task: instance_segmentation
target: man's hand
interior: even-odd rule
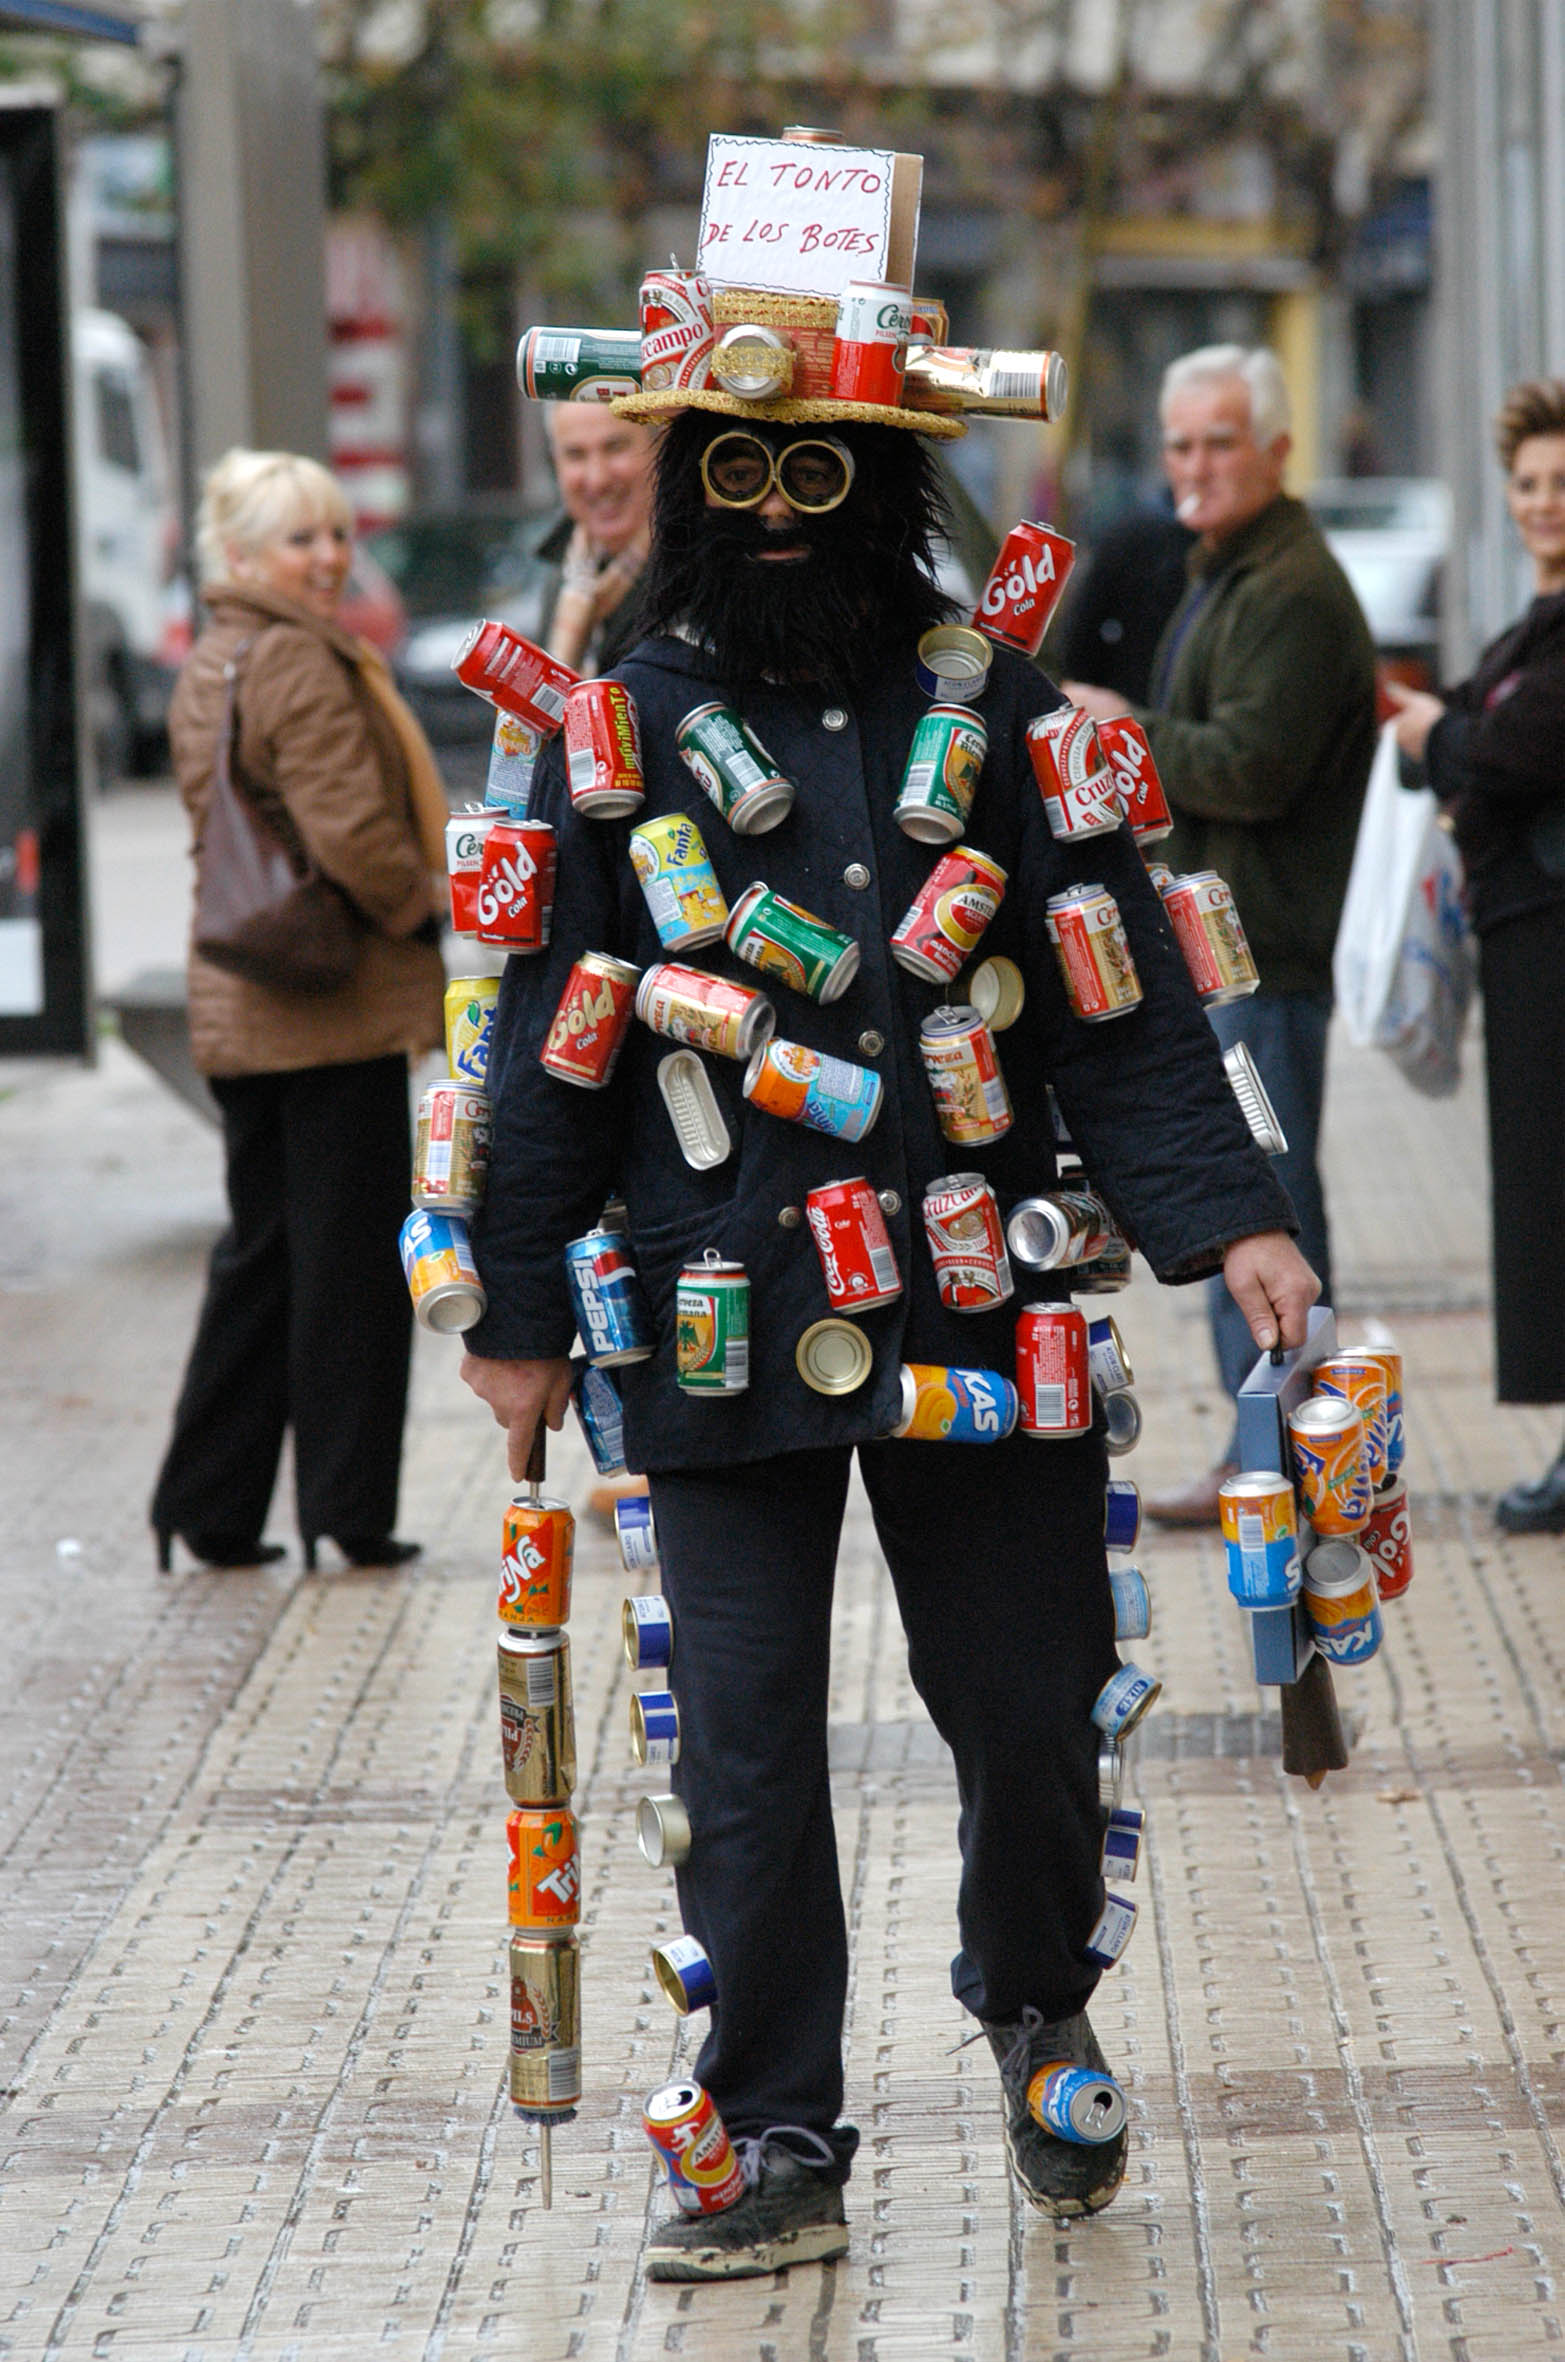
[[[1096,719],[1118,718],[1132,713],[1133,707],[1116,692],[1099,686],[1075,681],[1065,681],[1059,684],[1069,702]]]
[[[1234,1301],[1246,1318],[1257,1347],[1268,1351],[1280,1344],[1285,1348],[1297,1348],[1306,1341],[1307,1311],[1320,1295],[1321,1282],[1287,1233],[1275,1232],[1246,1236],[1231,1243],[1224,1254],[1223,1278]]]
[[[1395,680],[1387,680],[1384,684],[1386,697],[1397,709],[1394,725],[1395,740],[1400,752],[1412,760],[1423,760],[1429,735],[1446,710],[1443,701],[1431,693],[1410,688]]]
[[[569,1359],[505,1360],[488,1359],[466,1353],[459,1370],[463,1381],[490,1407],[497,1423],[506,1430],[508,1464],[511,1477],[518,1482],[524,1480],[539,1416],[556,1432],[563,1426],[573,1376]]]

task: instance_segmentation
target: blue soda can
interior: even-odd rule
[[[1103,1686],[1091,1711],[1091,1719],[1107,1737],[1121,1740],[1134,1729],[1160,1695],[1161,1683],[1131,1661],[1121,1665]]]
[[[681,2015],[710,2006],[716,1997],[716,1979],[710,1958],[696,1938],[683,1934],[677,1938],[653,1948],[651,1956],[654,1971],[662,1990]]]
[[[849,1142],[859,1142],[875,1124],[883,1099],[882,1077],[867,1068],[796,1042],[773,1038],[761,1044],[750,1057],[742,1088],[747,1101],[761,1110]]]
[[[1129,1898],[1110,1892],[1105,1897],[1103,1912],[1085,1947],[1088,1958],[1102,1968],[1112,1967],[1123,1954],[1135,1926],[1137,1907]]]
[[[1110,1587],[1114,1610],[1116,1641],[1136,1640],[1146,1638],[1150,1629],[1150,1602],[1148,1588],[1139,1568],[1132,1565],[1110,1570]]]
[[[680,1757],[680,1733],[678,1708],[672,1693],[665,1689],[632,1693],[630,1701],[630,1721],[633,1751],[637,1762],[643,1765],[676,1763]]]
[[[1110,1479],[1106,1487],[1104,1528],[1105,1547],[1112,1550],[1127,1551],[1134,1548],[1139,1537],[1141,1514],[1139,1488],[1134,1481]]]
[[[568,1244],[565,1250],[566,1273],[573,1308],[588,1361],[601,1369],[645,1360],[653,1354],[654,1344],[650,1312],[627,1250],[624,1233],[602,1225]]]
[[[1016,1427],[1020,1401],[1015,1386],[999,1372],[984,1368],[913,1364],[901,1366],[901,1417],[889,1433],[904,1439],[993,1444],[1009,1436]]]
[[[1036,2122],[1062,2139],[1081,2145],[1097,2145],[1114,2138],[1125,2124],[1126,2108],[1122,2092],[1112,2078],[1067,2062],[1051,2062],[1036,2069],[1027,2086],[1027,2105]]]
[[[574,1380],[571,1394],[578,1421],[599,1475],[610,1476],[626,1472],[623,1408],[616,1384],[607,1371],[595,1367],[581,1355],[573,1358]]]
[[[622,1633],[627,1664],[634,1670],[668,1667],[671,1662],[673,1646],[673,1624],[668,1602],[659,1594],[636,1594],[625,1598],[622,1608]]]
[[[616,1500],[614,1507],[615,1526],[623,1565],[628,1573],[644,1572],[655,1573],[659,1566],[655,1527],[649,1495],[637,1494]]]
[[[1139,1808],[1114,1806],[1109,1811],[1102,1852],[1101,1867],[1103,1878],[1122,1877],[1133,1881],[1137,1874],[1144,1827],[1144,1814]]]
[[[1255,1609],[1285,1606],[1298,1593],[1301,1578],[1297,1513],[1293,1486],[1287,1477],[1275,1471],[1242,1471],[1220,1485],[1219,1512],[1230,1592],[1241,1605]]]
[[[485,806],[502,809],[519,818],[527,815],[536,763],[544,736],[516,716],[497,711],[486,782]]]

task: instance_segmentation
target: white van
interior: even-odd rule
[[[145,346],[124,320],[108,312],[82,307],[72,312],[74,442],[78,511],[78,553],[87,676],[87,710],[100,781],[144,767],[159,748],[173,676],[169,655],[170,595],[179,560],[179,522],[168,455]]]

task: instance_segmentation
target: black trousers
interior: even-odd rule
[[[213,1250],[205,1298],[151,1512],[155,1526],[184,1533],[260,1537],[271,1500],[285,1428],[293,1429],[298,1522],[302,1536],[382,1536],[394,1529],[411,1343],[411,1309],[397,1239],[408,1209],[411,1154],[406,1059],[389,1058],[214,1081],[223,1121],[230,1223]]]
[[[732,2133],[754,2135],[777,2123],[802,2124],[832,2141],[845,2170],[857,2137],[839,2124],[847,1947],[827,1772],[828,1661],[833,1575],[852,1455],[846,1449],[806,1451],[756,1465],[650,1476],[655,1522],[675,1634],[672,1680],[681,1715],[681,1755],[673,1780],[690,1816],[692,1848],[677,1877],[684,1924],[712,1957],[718,1996],[697,2068]],[[1099,1973],[1083,1954],[1103,1901],[1094,1698],[1117,1664],[1103,1540],[1105,1460],[1097,1434],[1066,1443],[1016,1437],[991,1448],[890,1441],[860,1448],[860,1466],[907,1635],[911,1676],[956,1760],[961,1861],[953,1992],[977,2017],[1007,2021],[1031,2003],[1052,2018],[1084,2007]]]
[[[1480,937],[1491,1184],[1492,1257],[1498,1399],[1503,1403],[1558,1404],[1565,1400],[1565,1003],[1558,997],[1565,954],[1565,904],[1558,903],[1502,921]]]

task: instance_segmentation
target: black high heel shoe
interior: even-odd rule
[[[219,1570],[245,1569],[274,1563],[286,1555],[284,1546],[229,1534],[185,1534],[171,1528],[155,1527],[159,1572],[168,1573],[172,1567],[172,1547],[176,1539],[183,1541],[187,1549],[207,1567]]]
[[[1565,1452],[1537,1480],[1518,1483],[1500,1496],[1495,1505],[1495,1522],[1502,1530],[1516,1534],[1565,1532]]]
[[[350,1566],[370,1568],[392,1568],[406,1563],[421,1554],[422,1545],[417,1542],[400,1540],[387,1536],[350,1536],[330,1536]],[[316,1554],[320,1536],[314,1536],[303,1539],[303,1558],[306,1571],[316,1571]]]

